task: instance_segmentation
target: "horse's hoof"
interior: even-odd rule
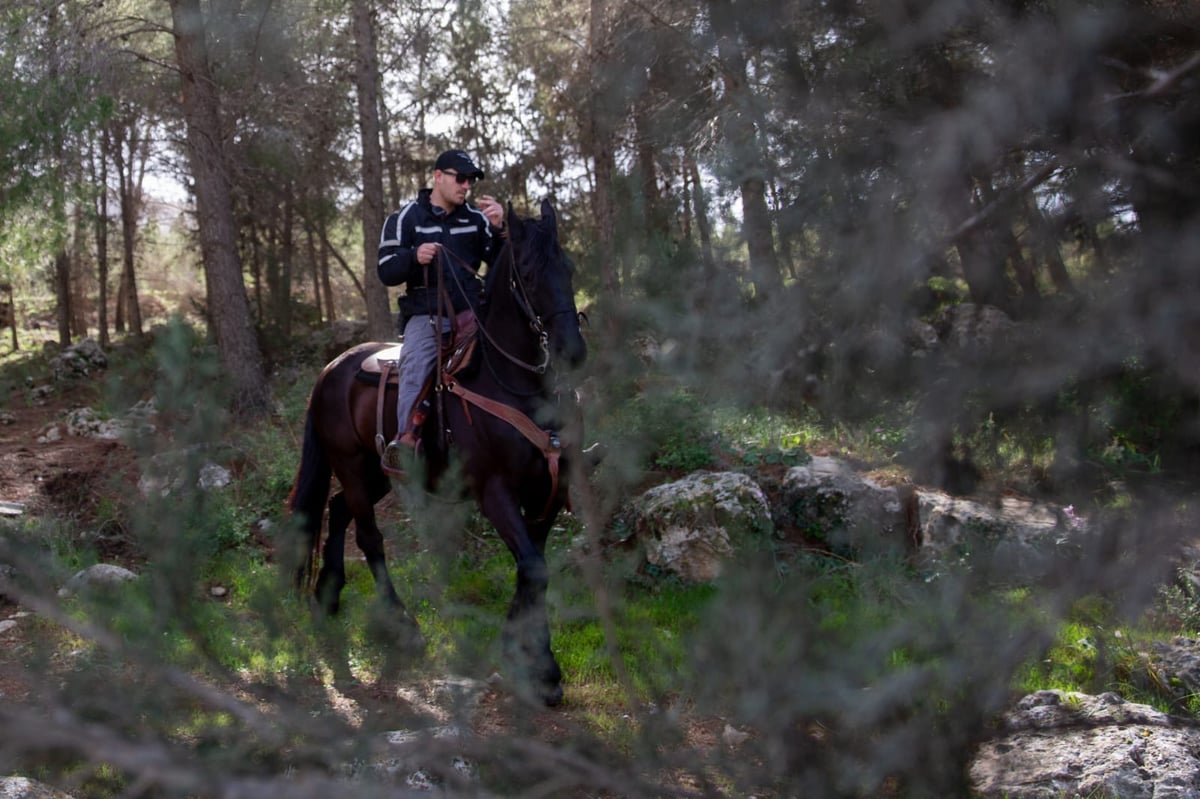
[[[309,606],[310,614],[315,618],[331,618],[337,615],[340,610],[340,602],[338,599],[328,600],[322,600],[314,595],[310,595],[309,600]]]
[[[608,453],[608,448],[603,442],[596,442],[582,451],[586,467],[589,471],[598,467],[605,459]]]
[[[397,636],[397,646],[401,651],[414,658],[423,657],[427,649],[427,642],[420,629],[415,622],[404,626]]]
[[[564,696],[564,692],[561,683],[552,685],[543,685],[539,691],[540,697],[544,704],[548,707],[557,707],[562,703]]]
[[[377,644],[409,659],[414,659],[424,655],[427,645],[424,637],[417,622],[401,605],[386,601],[372,607],[368,617],[367,628],[368,634]]]

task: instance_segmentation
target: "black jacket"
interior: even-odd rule
[[[389,216],[383,225],[378,254],[378,277],[387,286],[407,285],[406,294],[398,299],[402,320],[413,315],[437,313],[437,266],[444,270],[443,282],[455,311],[479,307],[483,283],[477,274],[482,262],[492,263],[503,243],[498,231],[492,228],[480,209],[467,203],[447,213],[431,204],[429,189],[422,189],[417,198]],[[447,251],[428,265],[418,264],[415,251],[422,243],[439,242]]]

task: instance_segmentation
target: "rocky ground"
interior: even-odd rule
[[[1096,696],[1044,692],[1022,699],[997,725],[997,734],[982,746],[971,770],[972,783],[981,796],[1027,797],[1102,796],[1124,799],[1200,799],[1200,727],[1185,715],[1168,715],[1110,694]],[[22,384],[0,399],[0,514],[11,516],[51,516],[71,519],[90,532],[104,561],[137,570],[140,556],[119,536],[99,527],[98,506],[105,495],[137,488],[138,476],[134,454],[114,437],[71,435],[67,427],[95,422],[70,412],[92,401],[85,388],[64,390]],[[1004,497],[990,508],[940,494],[863,480],[848,463],[820,456],[802,469],[775,469],[761,480],[771,499],[753,486],[743,491],[754,506],[772,507],[777,524],[787,524],[790,534],[804,524],[826,521],[831,512],[852,523],[846,529],[894,530],[888,541],[921,547],[958,543],[966,532],[1027,529],[1029,539],[1059,539],[1081,522],[1069,509],[1050,509]],[[514,724],[510,699],[492,683],[443,679],[417,685],[386,681],[350,687],[313,684],[312,690],[325,694],[348,720],[401,721],[416,714],[439,723],[438,729],[454,735],[456,706],[464,693],[469,694],[471,731],[487,736],[507,733]],[[18,663],[32,626],[21,623],[23,610],[14,603],[0,603],[0,701],[19,703],[30,696],[30,686]],[[1180,638],[1147,651],[1147,670],[1167,685],[1180,685],[1184,693],[1200,693],[1200,643]],[[748,734],[714,718],[694,718],[685,725],[687,745],[701,751],[736,745]],[[546,743],[562,738],[587,722],[568,706],[539,714],[534,721]],[[713,508],[726,508],[727,502],[707,479],[686,481],[690,506],[697,506],[696,491],[713,493]],[[697,526],[689,523],[683,541],[660,537],[664,550],[685,551]],[[689,568],[704,574],[718,565],[694,562]],[[418,773],[421,769],[398,758],[393,765]],[[1024,548],[1013,557],[1026,566],[1032,562]],[[731,526],[725,522],[715,534],[728,536]],[[1003,516],[1016,506],[1019,521]],[[397,741],[404,745],[404,730],[396,730]],[[647,491],[644,503],[650,507],[654,495]],[[740,487],[746,478],[730,473]],[[350,542],[347,556],[358,557]],[[704,515],[724,519],[723,511]],[[788,491],[803,499],[788,501]],[[703,552],[720,550],[705,544]],[[781,505],[792,509],[781,516]]]

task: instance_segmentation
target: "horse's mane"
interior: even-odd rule
[[[525,217],[521,220],[524,226],[524,233],[522,243],[523,259],[534,266],[530,273],[535,277],[540,274],[544,266],[557,258],[562,259],[568,269],[572,269],[572,264],[565,254],[559,255],[557,241],[546,230],[544,221],[538,217]],[[515,255],[512,251],[513,245],[506,235],[505,241],[493,263],[489,264],[484,277],[484,296],[490,301],[496,288],[503,288],[499,283],[501,272],[507,273],[515,262]]]

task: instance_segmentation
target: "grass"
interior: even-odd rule
[[[171,557],[199,585],[221,585],[229,589],[228,601],[197,604],[195,627],[205,632],[199,645],[223,668],[267,680],[271,674],[299,672],[312,662],[314,642],[290,643],[307,622],[300,607],[287,604],[285,578],[249,541],[249,527],[264,518],[279,524],[282,506],[293,477],[298,448],[297,431],[309,387],[303,380],[274,387],[281,413],[271,422],[240,434],[234,486],[218,495],[194,498],[190,517],[204,522],[175,530]],[[430,640],[429,672],[474,670],[481,675],[498,665],[496,639],[513,589],[513,560],[495,536],[484,530],[452,559],[412,548],[392,560],[393,577]],[[826,445],[836,435],[813,417],[719,407],[707,412],[694,397],[676,395],[641,402],[644,431],[658,447],[651,464],[682,469],[706,465],[721,445],[747,466],[800,461],[805,447]],[[640,701],[650,701],[667,692],[688,663],[688,639],[718,589],[651,580],[620,583],[616,589],[618,647]],[[612,712],[624,702],[590,590],[579,575],[559,562],[551,593],[556,653],[579,695],[588,697],[599,713]],[[885,626],[891,616],[887,602],[863,602],[853,571],[824,572],[826,564],[808,564],[796,572],[813,580],[808,602],[820,615],[818,626],[828,632]],[[1044,662],[1030,665],[1015,682],[1025,691],[1047,686],[1079,691],[1096,680],[1091,626],[1068,621]],[[368,629],[375,588],[363,564],[350,562],[341,624],[351,647],[350,660],[372,674],[382,661],[364,630]],[[178,333],[168,338],[169,357],[158,359],[158,366],[179,361],[181,369],[206,374],[207,367],[186,366],[198,342]],[[895,433],[874,419],[865,437],[882,452]],[[132,522],[109,500],[103,508],[106,517],[137,526],[149,526],[150,518]],[[552,540],[551,560],[559,558],[573,532],[565,529]],[[67,548],[58,553],[73,565],[85,563],[87,555]],[[146,624],[145,610],[131,610],[132,627]],[[191,391],[186,378],[174,382],[185,402]],[[892,654],[894,665],[907,666],[909,655]],[[178,656],[190,652],[182,643],[168,648]],[[394,527],[390,532],[402,540],[413,534]],[[69,537],[54,532],[48,541],[70,541]],[[156,538],[164,536],[160,525],[153,525]]]
[[[1200,624],[1190,596],[1166,601],[1157,626],[1117,625],[1111,606],[1092,598],[1078,601],[1063,620],[1039,610],[1031,591],[955,600],[904,563],[860,563],[806,552],[744,584],[691,585],[637,571],[636,564],[615,558],[605,566],[605,590],[611,598],[616,641],[608,642],[594,591],[577,563],[578,519],[566,516],[550,539],[550,614],[555,652],[566,675],[569,710],[590,733],[623,753],[640,744],[639,712],[667,704],[735,718],[742,708],[792,710],[774,691],[795,684],[800,708],[825,707],[822,692],[859,691],[911,678],[924,692],[912,700],[945,715],[961,700],[955,650],[936,635],[969,605],[992,603],[1006,618],[996,622],[999,632],[1019,628],[1023,621],[1054,628],[1053,642],[1011,674],[1015,694],[1052,687],[1072,691],[1117,690],[1131,700],[1195,712],[1195,697],[1167,697],[1173,686],[1155,686],[1137,660],[1137,643]],[[310,385],[300,380],[274,386],[280,412],[266,423],[236,433],[237,447],[228,456],[238,479],[226,490],[205,495],[177,494],[164,503],[106,497],[96,509],[104,524],[129,529],[154,556],[141,581],[116,597],[74,600],[71,609],[80,618],[100,618],[136,652],[237,689],[249,684],[309,695],[313,714],[330,712],[310,695],[331,685],[345,666],[361,684],[386,684],[396,668],[371,577],[362,561],[350,558],[340,618],[317,624],[294,595],[281,562],[250,536],[251,526],[267,518],[278,542],[288,540],[281,513],[297,461],[299,423]],[[430,643],[424,661],[401,664],[405,679],[429,680],[456,673],[482,679],[503,666],[497,638],[513,591],[514,567],[510,554],[478,514],[470,514],[460,541],[434,543],[393,509],[385,525],[393,579]],[[655,399],[625,419],[646,467],[673,470],[710,467],[724,457],[735,466],[791,465],[805,460],[807,450],[856,442],[885,460],[905,431],[878,418],[859,430],[829,428],[814,416],[706,407],[694,399]],[[77,635],[63,633],[36,656],[69,672],[73,689],[85,695],[102,678],[125,679],[134,666]],[[23,533],[65,574],[96,559],[67,524],[51,520]],[[186,707],[156,724],[173,737],[218,742],[238,732],[231,718]],[[232,434],[216,412],[181,428],[184,441],[223,440]],[[203,376],[207,367],[188,365],[199,345],[177,337],[175,355],[155,361]],[[199,387],[185,374],[171,383],[182,407]],[[208,593],[213,585],[227,589],[224,599]],[[95,780],[106,785],[114,779],[101,773]]]

